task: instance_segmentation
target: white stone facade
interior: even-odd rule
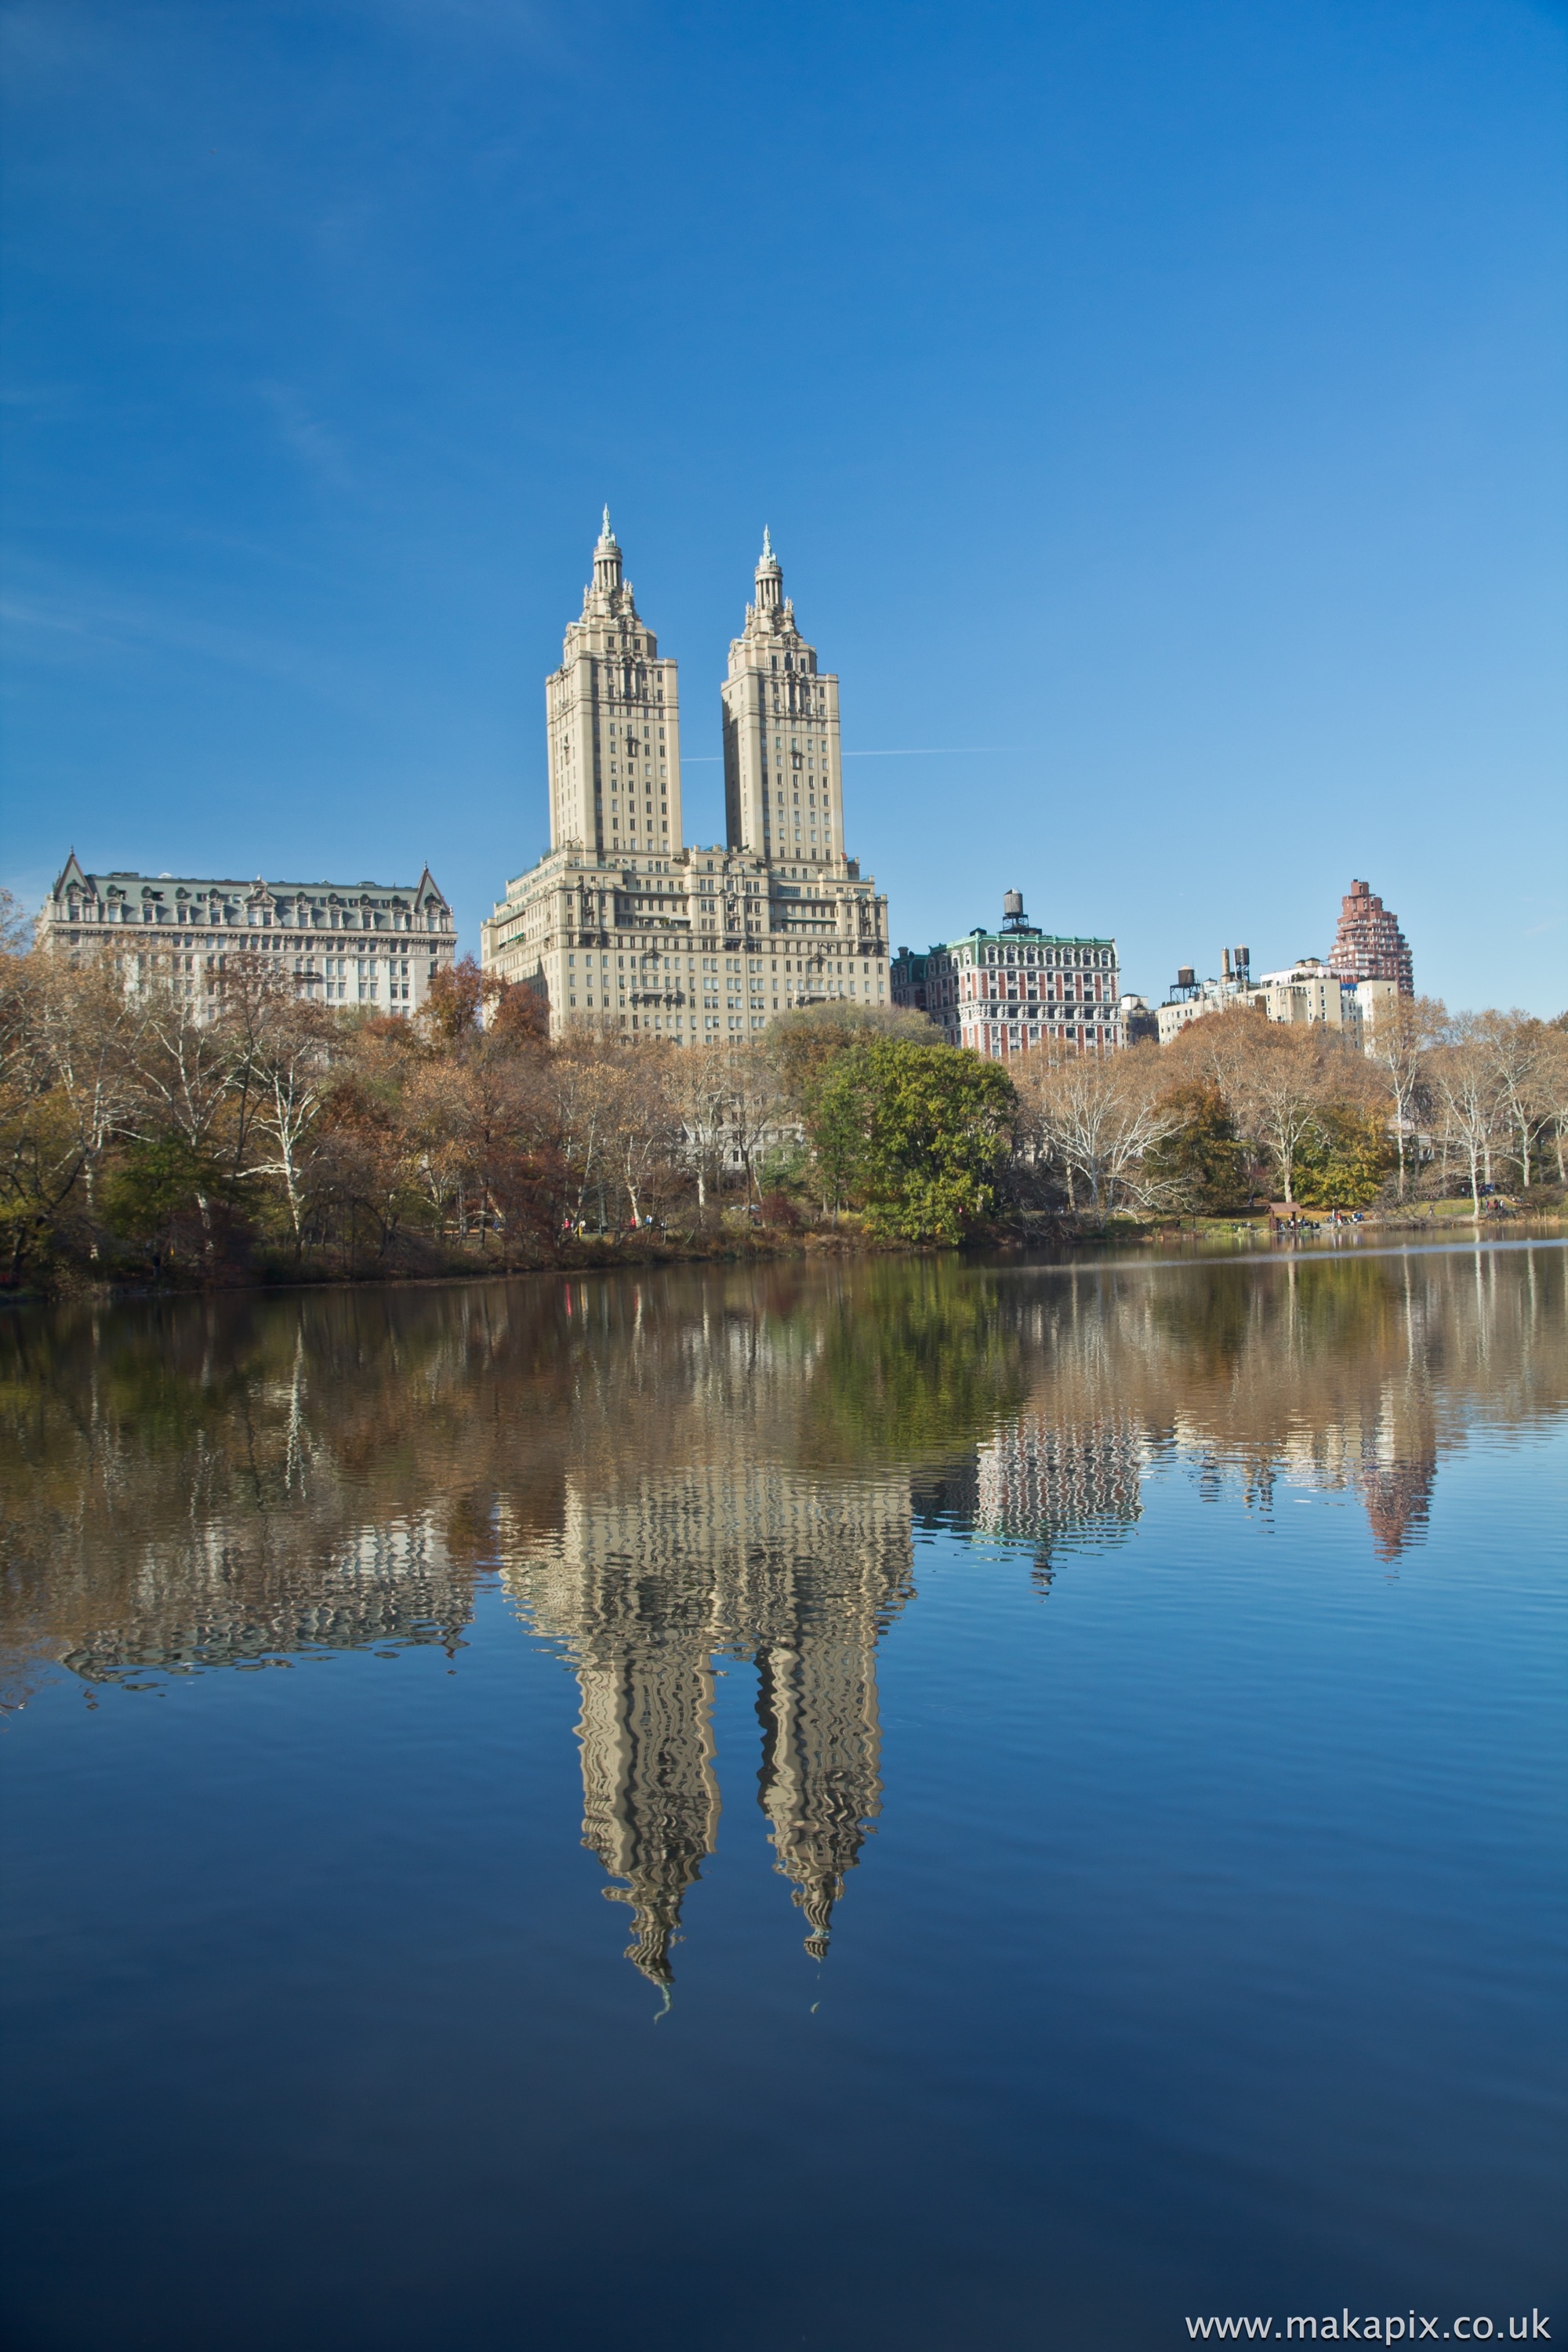
[[[1168,1044],[1196,1019],[1239,1005],[1263,1012],[1270,1021],[1287,1024],[1319,1024],[1331,1029],[1364,1051],[1380,1024],[1386,1025],[1397,1005],[1400,991],[1396,981],[1377,979],[1356,982],[1343,978],[1321,959],[1308,956],[1288,968],[1258,975],[1227,973],[1220,980],[1195,981],[1157,1010],[1160,1044]]]
[[[764,530],[763,550],[755,572],[756,602],[747,606],[744,632],[730,646],[728,675],[722,689],[727,833],[731,844],[765,857],[820,863],[832,859],[844,845],[837,677],[817,671],[816,651],[799,636],[791,599],[784,598],[782,572]]]
[[[746,1041],[790,1006],[834,999],[885,1008],[889,1003],[887,903],[844,850],[837,678],[817,672],[815,649],[800,638],[771,546],[765,541],[744,635],[732,643],[723,694],[728,845],[688,848],[682,835],[677,672],[637,613],[606,512],[582,617],[567,629],[563,665],[546,683],[552,847],[537,865],[514,879],[480,930],[484,971],[536,988],[549,1003],[552,1035],[577,1027],[707,1045]]]
[[[576,847],[604,855],[664,855],[682,842],[677,664],[658,656],[657,640],[639,617],[606,509],[581,616],[566,630],[562,666],[545,683],[552,849]]]
[[[416,885],[244,881],[121,872],[89,874],[71,853],[37,920],[38,943],[70,954],[93,950],[111,953],[130,989],[165,985],[202,1020],[213,1017],[221,1005],[225,976],[243,960],[266,960],[304,1001],[409,1016],[424,1003],[436,973],[453,965],[457,938],[451,912],[426,868]]]

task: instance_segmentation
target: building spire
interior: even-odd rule
[[[772,547],[770,530],[764,526],[763,551],[756,568],[755,578],[757,596],[756,611],[763,619],[779,613],[782,602],[782,569]]]
[[[605,594],[618,591],[622,583],[622,555],[611,524],[607,504],[604,507],[602,532],[594,551],[594,590]]]

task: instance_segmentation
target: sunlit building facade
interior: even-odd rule
[[[748,1041],[790,1006],[833,1000],[884,1008],[889,1001],[887,902],[845,845],[837,676],[819,670],[816,648],[801,636],[777,558],[766,535],[742,634],[732,642],[721,692],[727,817],[725,844],[689,848],[683,834],[678,671],[638,611],[606,511],[581,616],[567,628],[562,665],[545,685],[551,845],[540,862],[511,882],[481,931],[484,970],[537,989],[548,1003],[552,1035],[574,1027],[710,1046]]]
[[[37,920],[39,944],[69,953],[97,950],[111,955],[131,990],[166,987],[199,1022],[213,1018],[222,1004],[226,982],[241,964],[270,968],[304,1001],[405,1016],[418,1011],[438,972],[452,969],[457,938],[451,911],[426,867],[416,884],[252,881],[126,872],[88,873],[72,851]]]
[[[1003,1059],[1039,1047],[1103,1054],[1126,1043],[1116,940],[1111,937],[1046,934],[1026,922],[1019,892],[1005,895],[1003,926],[994,932],[978,926],[962,940],[932,946],[920,954],[901,946],[892,964],[892,999],[896,1004],[923,1012],[951,1045],[968,1048],[987,1058]]]

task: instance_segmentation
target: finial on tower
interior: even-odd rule
[[[782,593],[782,570],[773,547],[769,529],[764,525],[763,548],[754,574],[757,592],[757,614],[769,624],[778,614]]]
[[[600,544],[608,546],[616,544],[615,536],[611,523],[607,502],[603,509],[603,523]]]

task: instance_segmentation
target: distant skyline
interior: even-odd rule
[[[1342,893],[1363,877],[1400,918],[1422,992],[1554,1013],[1568,1006],[1568,21],[1544,0],[1005,6],[575,11],[497,0],[202,6],[174,0],[18,0],[5,19],[4,881],[35,905],[73,845],[89,867],[407,879],[427,860],[476,952],[479,919],[546,842],[543,695],[607,499],[642,613],[679,666],[688,841],[723,837],[719,688],[768,524],[805,634],[842,680],[847,846],[890,896],[893,940],[919,948],[995,919],[1009,886],[1046,929],[1117,935],[1127,984],[1151,996],[1246,940],[1259,969],[1329,950]]]

